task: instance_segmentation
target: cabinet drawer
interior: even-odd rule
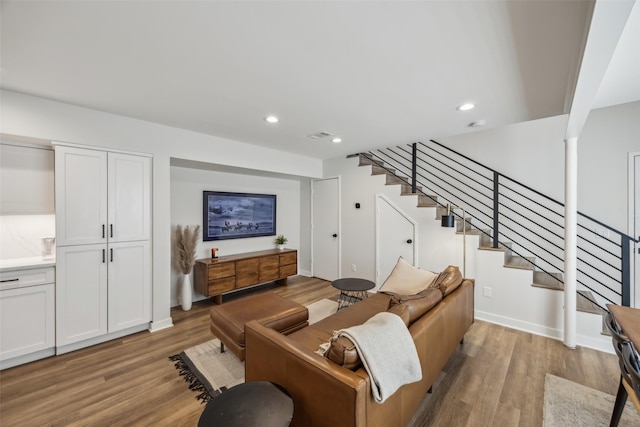
[[[278,268],[279,264],[279,259],[278,255],[274,255],[276,256],[271,256],[260,258],[260,269],[269,269]]]
[[[208,266],[208,279],[211,280],[233,276],[235,275],[235,263],[231,262],[215,264]]]
[[[229,291],[233,290],[235,286],[235,277],[230,277],[209,281],[208,286],[208,295],[206,296],[211,296],[220,294]]]
[[[26,287],[52,283],[55,281],[55,273],[53,267],[46,267],[48,268],[29,269],[0,272],[0,289],[9,289]]]
[[[279,273],[279,269],[276,265],[276,267],[267,269],[261,269],[259,277],[259,283],[267,282],[279,279],[280,277]]]
[[[260,258],[259,281],[260,283],[265,282],[276,280],[279,278],[279,256],[277,255]]]
[[[280,267],[279,271],[280,275],[280,278],[285,278],[289,276],[292,276],[297,274],[297,264],[291,264],[289,265],[285,265]]]
[[[279,257],[279,262],[281,266],[283,265],[296,264],[297,262],[297,252],[288,252],[290,253],[280,254]]]
[[[253,258],[254,259],[242,260],[236,262],[236,288],[244,287],[252,285],[259,283],[259,259]]]

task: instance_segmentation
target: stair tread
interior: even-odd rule
[[[482,245],[477,248],[480,250],[493,251],[497,251],[504,252],[506,248],[502,247],[495,248],[492,246],[486,246]]]
[[[576,307],[578,311],[596,314],[604,314],[606,310],[604,310],[596,304],[586,298],[578,297],[576,301]],[[596,300],[591,292],[583,290],[578,290],[578,294],[584,295],[592,300]]]
[[[558,284],[538,283],[532,283],[531,286],[535,287],[548,289],[552,290],[563,291],[564,287]]]
[[[535,261],[535,258],[531,257],[509,256],[505,261],[504,266],[510,268],[522,269],[529,270],[533,270],[534,268],[533,262]]]

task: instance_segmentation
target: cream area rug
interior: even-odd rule
[[[543,427],[563,427],[567,426],[586,427],[608,427],[616,397],[547,373],[545,381],[543,419]],[[632,404],[628,401],[618,427],[640,427],[640,417]]]
[[[220,341],[216,338],[199,345],[189,348],[178,354],[168,358],[175,363],[175,367],[188,384],[191,390],[198,392],[197,399],[206,402],[233,386],[244,382],[244,364],[231,351],[220,352]],[[309,323],[312,324],[336,312],[339,303],[328,299],[324,299],[308,305],[309,315]]]

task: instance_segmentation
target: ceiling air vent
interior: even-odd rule
[[[320,139],[325,138],[331,136],[331,134],[327,132],[322,131],[320,132],[314,133],[307,135],[308,138],[315,139]]]

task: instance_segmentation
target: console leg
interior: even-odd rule
[[[224,343],[221,342],[220,347],[221,353],[224,353],[225,351]]]
[[[461,346],[463,343],[464,345],[464,339],[463,337],[460,341]]]
[[[433,393],[433,386],[430,386],[429,390],[428,388],[428,393],[431,393],[429,394]]]

